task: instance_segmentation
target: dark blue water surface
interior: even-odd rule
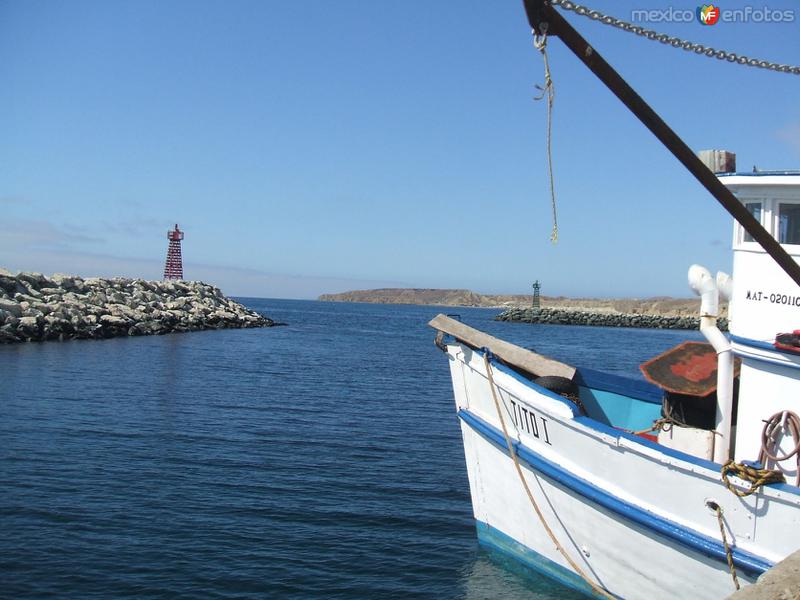
[[[216,331],[109,340],[0,346],[0,596],[7,598],[244,598],[248,597],[345,598],[565,598],[570,592],[477,547],[459,428],[454,412],[447,362],[425,324],[442,308],[251,299],[244,303],[290,326],[270,329]],[[513,342],[578,365],[638,376],[638,363],[697,333],[494,323],[495,309],[446,309],[460,313],[466,322]]]

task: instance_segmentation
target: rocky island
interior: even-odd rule
[[[496,307],[508,304],[521,303],[526,296],[504,295],[486,295],[463,289],[434,289],[412,288],[382,288],[369,290],[357,290],[333,294],[323,294],[317,298],[321,301],[381,303],[386,304],[406,304],[452,306]],[[529,304],[531,296],[527,296]]]
[[[31,341],[81,339],[101,339],[119,336],[151,335],[209,329],[267,327],[278,324],[224,296],[218,288],[202,282],[182,281],[151,281],[123,278],[88,278],[59,274],[47,277],[39,273],[23,272],[16,274],[0,268],[0,343]]]
[[[540,308],[532,309],[532,295],[488,295],[462,289],[383,288],[371,290],[359,290],[319,296],[320,301],[357,302],[392,304],[421,304],[445,306],[484,307],[503,308],[503,312],[496,316],[496,320],[534,323],[675,329],[698,329],[700,300],[696,298],[653,297],[649,298],[576,298],[540,296]],[[723,331],[727,328],[727,306],[721,302],[719,325]]]

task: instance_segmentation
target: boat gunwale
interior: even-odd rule
[[[736,355],[757,361],[764,362],[792,369],[800,369],[800,354],[787,350],[775,347],[773,343],[741,336],[730,334],[730,339],[734,345],[733,350]],[[775,356],[764,356],[746,351],[736,347],[736,345],[746,348],[754,349],[764,351]]]
[[[537,385],[514,370],[497,361],[492,361],[493,368],[511,377],[527,386],[532,391],[560,401],[568,406],[571,410],[573,415],[572,419],[560,420],[566,427],[575,422],[588,431],[581,431],[589,434],[593,432],[616,439],[619,446],[619,439],[644,447],[647,451],[631,447],[630,443],[624,445],[627,449],[637,451],[651,458],[655,458],[652,454],[660,454],[689,464],[685,465],[671,461],[672,466],[688,471],[703,475],[709,479],[719,481],[722,464],[694,456],[676,449],[670,448],[628,431],[610,426],[588,416],[580,415],[575,404],[563,397]],[[790,494],[795,501],[800,501],[800,488],[784,483],[773,483],[762,486],[762,493],[771,492]],[[470,348],[470,350],[482,356],[484,353],[479,349]],[[764,497],[775,498],[772,494],[766,493]],[[702,473],[692,466],[704,468]],[[525,401],[524,397],[519,399]],[[551,414],[551,418],[556,418]]]

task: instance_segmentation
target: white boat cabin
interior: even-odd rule
[[[735,429],[732,457],[737,461],[753,461],[758,459],[762,444],[762,431],[765,421],[775,414],[784,411],[800,412],[797,407],[800,397],[800,336],[794,336],[793,332],[800,329],[800,288],[750,236],[736,222],[733,234],[733,282],[729,306],[730,338],[734,354],[741,359]],[[767,172],[718,174],[720,179],[796,261],[800,263],[800,171],[771,171]],[[797,460],[787,460],[767,466],[782,469],[789,483],[795,483],[797,475]],[[781,455],[790,453],[799,442],[784,432],[783,439],[779,442]]]

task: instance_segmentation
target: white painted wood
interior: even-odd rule
[[[712,460],[713,456],[715,435],[713,431],[674,425],[665,430],[660,430],[658,434],[658,442],[663,446],[684,452],[693,456],[707,460]]]
[[[507,364],[517,367],[537,376],[559,376],[571,379],[575,373],[575,368],[542,355],[496,338],[466,325],[443,314],[439,314],[429,322],[430,326],[468,344],[475,348],[487,347]]]

